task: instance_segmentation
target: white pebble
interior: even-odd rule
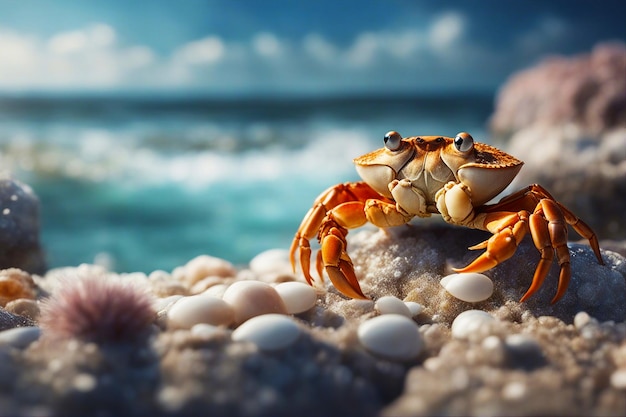
[[[626,389],[626,369],[618,369],[612,373],[610,378],[611,384],[614,388],[622,390]]]
[[[215,297],[218,298],[222,298],[226,290],[228,289],[229,285],[225,284],[218,284],[210,287],[205,290],[204,290],[202,294]]]
[[[258,346],[260,350],[271,351],[284,349],[294,343],[298,338],[301,332],[299,326],[288,316],[277,314],[266,314],[251,318],[242,324],[232,332],[232,339],[237,342],[245,341],[253,343]]]
[[[247,280],[245,281],[238,281],[230,285],[223,296],[223,300],[232,306],[235,312],[235,323],[238,325],[253,317],[265,314],[277,313],[278,314],[287,314],[287,309],[282,299],[274,288],[268,284],[257,281]]]
[[[157,298],[153,303],[153,304],[155,311],[159,312],[167,309],[183,297],[182,295],[172,295],[162,298]]]
[[[202,339],[210,339],[214,335],[222,332],[222,329],[220,327],[209,324],[203,323],[199,323],[192,326],[190,332],[190,333],[195,336]]]
[[[221,299],[200,294],[186,297],[177,301],[168,311],[168,322],[175,327],[182,328],[190,328],[199,323],[203,323],[215,325],[228,325],[232,323],[235,315],[233,308]]]
[[[403,301],[398,298],[394,296],[384,296],[375,301],[375,309],[381,314],[399,314],[412,319],[413,316],[409,308]]]
[[[0,332],[0,346],[8,346],[19,349],[25,348],[38,339],[39,339],[41,332],[39,327],[19,327],[1,331]]]
[[[304,283],[298,282],[286,282],[276,285],[274,288],[284,302],[288,314],[298,314],[306,311],[314,307],[317,301],[317,294],[314,288]]]
[[[459,339],[467,338],[472,333],[478,331],[482,327],[496,320],[495,318],[485,311],[479,310],[469,310],[463,312],[456,317],[453,322],[451,328],[452,336]]]
[[[358,337],[361,344],[370,352],[374,354],[388,359],[401,361],[414,359],[420,354],[424,347],[424,342],[417,325],[414,321],[404,315],[392,314],[385,314],[373,318],[362,323],[358,329]]]
[[[466,302],[479,302],[488,299],[493,293],[493,283],[490,278],[482,274],[476,273],[460,273],[449,275],[441,279],[440,283],[446,290],[449,293],[456,298]]]
[[[288,250],[282,249],[271,249],[260,253],[251,260],[249,264],[250,269],[254,272],[261,275],[268,274],[282,274],[284,273],[289,274],[293,273],[292,270],[289,259],[289,254]]]
[[[411,316],[414,317],[418,316],[420,314],[424,311],[424,307],[423,305],[416,302],[408,301],[405,302],[405,304],[408,308],[411,313]]]

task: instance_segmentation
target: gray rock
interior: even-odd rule
[[[8,312],[2,308],[0,308],[0,331],[17,327],[29,326],[33,326],[34,324],[31,320],[25,317],[13,314]]]
[[[376,298],[386,295],[394,295],[399,298],[420,303],[425,307],[424,315],[431,317],[432,321],[448,323],[461,312],[470,309],[494,311],[505,305],[516,311],[527,311],[535,316],[551,315],[571,324],[576,313],[584,311],[601,321],[612,320],[620,322],[626,318],[626,259],[617,253],[602,251],[605,265],[600,265],[587,245],[570,243],[572,277],[567,293],[554,305],[549,304],[556,291],[559,269],[555,261],[541,289],[524,303],[517,302],[529,287],[540,256],[529,237],[523,240],[513,257],[494,268],[483,273],[494,281],[494,293],[488,300],[477,303],[462,302],[449,295],[439,283],[444,276],[452,272],[451,267],[464,267],[483,251],[471,251],[466,248],[489,238],[489,233],[458,227],[433,224],[428,226],[414,225],[382,231],[365,231],[349,236],[349,245],[357,274],[366,295]]]
[[[31,273],[42,274],[45,270],[45,261],[43,252],[39,239],[39,200],[30,187],[15,180],[5,178],[0,180],[0,269],[15,267]]]
[[[618,42],[596,46],[590,53],[571,57],[552,57],[530,68],[513,75],[501,89],[496,101],[496,108],[489,124],[494,141],[505,150],[526,163],[513,185],[520,188],[533,183],[540,183],[558,200],[589,224],[602,239],[623,239],[626,234],[626,218],[623,214],[626,210],[626,146],[626,43]]]

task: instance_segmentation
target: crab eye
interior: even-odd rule
[[[460,132],[462,133],[457,134],[454,141],[455,148],[459,151],[464,153],[470,151],[473,147],[474,142],[472,136],[465,132]]]
[[[399,133],[394,131],[390,131],[384,136],[384,140],[385,146],[388,150],[395,151],[399,149],[401,144],[402,138],[402,137]]]

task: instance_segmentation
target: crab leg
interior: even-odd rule
[[[565,294],[571,278],[571,271],[569,250],[567,246],[567,229],[562,212],[555,201],[545,198],[540,201],[535,211],[530,218],[530,229],[534,244],[541,254],[541,258],[534,275],[531,285],[520,301],[523,302],[536,292],[543,283],[549,271],[550,266],[556,252],[560,270],[558,285],[556,294],[550,303],[554,304],[557,301]]]
[[[493,233],[493,236],[486,241],[469,248],[473,250],[486,248],[486,251],[464,268],[453,268],[454,271],[462,273],[467,272],[483,272],[494,267],[513,256],[519,244],[526,234],[528,230],[528,212],[524,211],[516,213],[488,213],[484,219],[485,229]]]
[[[312,285],[313,279],[310,273],[310,264],[311,250],[309,241],[318,234],[320,227],[328,212],[344,202],[353,201],[364,201],[369,198],[380,197],[373,189],[363,182],[340,184],[329,188],[320,194],[315,201],[312,207],[304,217],[294,237],[290,250],[290,262],[295,272],[296,259],[295,258],[298,249],[300,252],[299,262],[302,268],[303,273],[308,283]]]
[[[552,304],[559,300],[567,290],[571,277],[570,255],[567,245],[567,224],[571,225],[575,231],[588,240],[592,249],[600,264],[603,264],[596,235],[591,228],[565,207],[559,203],[541,186],[534,184],[507,197],[496,204],[485,206],[480,210],[484,229],[495,234],[489,239],[469,249],[485,249],[487,250],[465,268],[454,269],[458,272],[482,272],[495,266],[512,256],[525,234],[530,232],[535,246],[542,255],[535,271],[530,287],[519,301],[524,302],[541,287],[548,273],[555,254],[560,267],[559,280],[556,294],[552,300]],[[511,215],[510,210],[521,210]]]

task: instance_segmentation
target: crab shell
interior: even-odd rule
[[[410,180],[412,186],[423,192],[429,205],[434,205],[435,195],[446,183],[452,181],[466,185],[469,189],[473,207],[483,205],[503,191],[511,182],[520,170],[523,162],[496,148],[482,143],[476,143],[464,152],[457,149],[453,138],[437,136],[422,136],[418,137],[403,138],[397,150],[391,150],[385,147],[354,159],[357,171],[364,181],[384,197],[393,198],[388,185],[394,180]],[[472,139],[467,133],[459,133]]]

